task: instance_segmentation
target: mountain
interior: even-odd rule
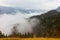
[[[31,19],[36,18],[39,20],[39,24],[36,25],[34,29],[33,27],[33,34],[34,32],[36,36],[39,37],[43,37],[56,38],[60,38],[60,12],[56,10],[59,10],[57,9],[53,9],[55,10],[51,10],[47,12],[40,15],[36,15],[29,18]],[[14,8],[15,12],[19,10],[21,12],[20,10],[25,10],[23,9],[15,9]],[[0,31],[0,37],[3,36],[1,37],[5,37]],[[32,35],[30,34],[28,33],[28,35]],[[12,7],[11,10],[13,10]],[[8,7],[7,9],[9,9]],[[4,9],[4,8],[3,7],[3,9]],[[27,11],[27,13],[28,13],[28,12]],[[29,21],[30,21],[30,20],[29,19]],[[1,34],[2,34],[2,35],[1,36]],[[20,35],[21,37],[21,34]],[[26,34],[25,35],[26,37]]]
[[[60,12],[60,8],[59,6],[56,10],[56,11]]]
[[[56,10],[51,10],[43,14],[30,17],[30,19],[36,18],[40,21],[38,25],[35,27],[34,32],[35,33],[37,37],[60,37],[60,12],[59,12]]]
[[[37,13],[44,12],[44,10],[38,9],[31,9],[19,8],[8,7],[0,6],[0,14],[4,14],[5,13],[10,14],[14,14],[18,12],[25,13]]]
[[[6,14],[15,13],[16,13],[16,10],[15,9],[10,7],[6,7],[0,6],[0,14],[8,13]]]

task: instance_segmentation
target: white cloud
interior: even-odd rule
[[[29,19],[29,17],[33,16],[34,14],[30,15],[32,14],[28,15],[30,14],[17,13],[15,15],[7,14],[0,15],[0,30],[3,34],[8,36],[12,34],[13,30],[14,31],[17,33],[19,33],[24,34],[29,32],[30,33],[34,30],[32,28],[36,26],[39,21],[39,20],[35,18],[31,19]],[[17,32],[12,28],[16,27]],[[39,14],[35,14],[36,15],[40,14],[38,13]],[[8,30],[8,31],[7,32],[7,30]],[[28,18],[27,18],[27,17],[28,17]]]
[[[30,8],[35,9],[33,8],[39,9],[43,9],[48,10],[53,9],[59,6],[60,6],[60,0],[0,0],[0,5],[4,6],[8,6],[17,7],[26,8]]]

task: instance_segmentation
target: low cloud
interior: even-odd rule
[[[32,16],[26,14],[18,13],[17,13],[13,15],[11,14],[4,14],[0,15],[0,31],[5,35],[9,35],[7,36],[11,35],[14,30],[13,28],[16,27],[17,32],[15,33],[19,33],[24,34],[29,32],[30,33],[34,32],[33,31],[32,27],[33,28],[38,22],[38,19],[34,19],[36,18],[30,20],[29,22],[29,18]],[[34,16],[34,15],[33,14],[33,16]],[[35,21],[36,21],[36,22],[35,23]]]

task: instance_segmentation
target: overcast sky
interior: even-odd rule
[[[60,0],[0,0],[0,6],[5,6],[16,7],[23,8],[36,9],[41,9],[48,10],[58,8],[56,7],[60,6]]]

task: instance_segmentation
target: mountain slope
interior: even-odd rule
[[[41,15],[33,16],[32,15],[31,19],[36,18],[37,18],[41,21],[40,22],[35,28],[34,31],[37,37],[60,37],[60,12],[59,12],[55,10],[50,10],[52,11],[48,11],[47,13]]]

